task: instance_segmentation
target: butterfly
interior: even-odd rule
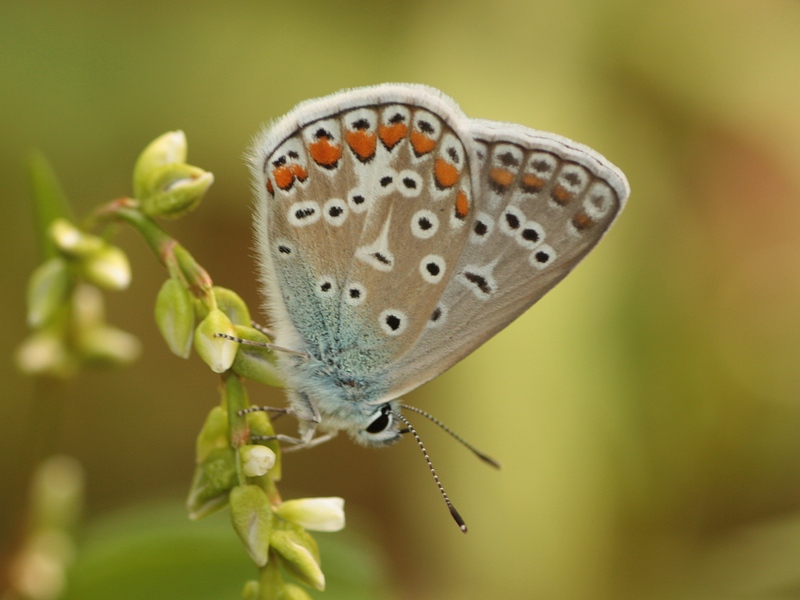
[[[401,412],[400,397],[447,370],[514,320],[562,279],[589,253],[617,218],[630,192],[624,174],[595,151],[568,139],[515,124],[468,118],[453,100],[434,88],[415,84],[386,84],[349,90],[303,102],[256,137],[248,156],[256,193],[255,227],[261,279],[273,330],[279,368],[287,389],[289,410],[300,422],[299,437],[278,436],[285,441],[310,446],[343,431],[360,444],[379,447],[396,441],[411,426]]]

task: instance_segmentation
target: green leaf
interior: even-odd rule
[[[279,555],[285,568],[295,577],[303,583],[313,588],[321,591],[325,589],[325,577],[320,567],[320,558],[317,545],[313,537],[300,526],[278,519],[273,527],[270,544]]]
[[[262,567],[267,564],[272,524],[272,511],[266,494],[261,488],[255,485],[235,486],[231,491],[229,497],[232,524],[234,529],[239,536],[249,555],[258,567]]]
[[[193,342],[195,317],[194,303],[189,292],[180,281],[170,278],[165,281],[156,299],[155,312],[155,319],[160,332],[172,352],[182,358],[189,358]]]
[[[245,344],[240,344],[231,369],[240,376],[262,384],[277,387],[285,387],[275,364],[276,360],[275,353],[268,347]],[[235,325],[236,337],[266,345],[270,342],[269,338],[258,330],[248,326]]]
[[[237,483],[236,464],[236,453],[231,447],[213,449],[205,459],[196,467],[187,502],[190,518],[196,520],[204,517],[227,505],[229,491]]]

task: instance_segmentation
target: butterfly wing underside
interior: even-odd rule
[[[589,252],[608,230],[622,209],[629,193],[628,184],[621,172],[594,151],[565,138],[515,125],[481,120],[470,120],[469,128],[476,148],[478,183],[469,237],[454,272],[435,309],[435,316],[414,346],[394,367],[391,397],[400,395],[435,377],[470,353],[521,314],[568,274]]]
[[[605,234],[623,207],[630,189],[623,175],[599,154],[570,140],[516,125],[467,118],[453,101],[431,87],[386,84],[344,92],[301,104],[255,141],[251,161],[258,198],[256,224],[262,276],[279,345],[309,353],[356,382],[375,386],[363,399],[376,403],[399,396],[440,374],[510,323],[573,269]],[[289,386],[304,384],[301,376]]]
[[[427,87],[387,85],[366,90],[354,90],[300,105],[254,144],[253,169],[260,199],[256,223],[262,272],[279,344],[313,354],[357,379],[371,378],[389,383],[386,374],[399,357],[405,355],[424,331],[465,244],[471,225],[474,175],[469,166],[475,163],[466,119],[452,100]]]

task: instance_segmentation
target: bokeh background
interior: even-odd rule
[[[166,227],[191,250],[219,284],[237,290],[253,308],[260,304],[251,255],[249,182],[242,155],[255,131],[302,100],[344,88],[390,81],[426,82],[454,97],[469,116],[512,121],[571,137],[598,149],[626,172],[634,193],[614,230],[578,269],[523,317],[446,374],[410,395],[409,402],[429,410],[505,464],[501,473],[489,469],[431,425],[416,420],[447,490],[471,527],[466,537],[453,526],[412,439],[382,452],[357,448],[345,439],[285,459],[284,497],[341,495],[347,502],[348,527],[342,533],[321,535],[330,598],[452,598],[623,599],[800,598],[800,3],[787,0],[526,0],[214,2],[46,0],[0,3],[0,154],[2,266],[0,360],[0,541],[5,562],[19,541],[31,468],[44,451],[74,455],[85,467],[87,496],[80,560],[96,561],[85,570],[118,589],[115,598],[238,598],[243,580],[255,573],[222,513],[204,523],[184,523],[182,504],[192,474],[194,437],[217,396],[217,380],[197,358],[184,362],[169,353],[153,325],[152,306],[165,274],[135,234],[122,229],[117,242],[130,254],[135,277],[129,292],[107,295],[108,319],[140,337],[144,354],[130,369],[91,372],[35,401],[34,384],[13,368],[13,351],[25,335],[25,281],[39,260],[24,161],[33,147],[47,154],[80,216],[100,202],[129,193],[132,164],[145,143],[167,130],[183,129],[189,138],[189,161],[213,172],[217,180],[197,212]],[[124,549],[129,570],[118,583],[98,565]],[[250,385],[252,400],[279,405],[282,392]],[[178,531],[195,542],[166,550],[160,536]]]

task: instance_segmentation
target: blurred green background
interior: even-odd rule
[[[416,420],[447,490],[471,527],[466,537],[453,525],[412,439],[384,451],[360,449],[342,437],[324,448],[286,456],[284,497],[340,495],[347,500],[348,529],[321,537],[362,548],[347,561],[338,549],[323,557],[331,598],[344,596],[335,572],[369,558],[364,597],[589,599],[800,598],[800,3],[787,0],[552,0],[206,2],[7,1],[0,3],[0,180],[3,186],[0,378],[6,383],[0,404],[0,541],[7,561],[23,519],[29,473],[43,446],[80,459],[87,476],[87,553],[110,521],[138,534],[184,527],[181,508],[193,468],[194,437],[217,396],[217,378],[198,360],[182,361],[169,353],[153,325],[152,306],[164,274],[137,236],[123,229],[118,241],[131,257],[135,278],[129,291],[108,296],[108,320],[141,337],[144,355],[132,368],[88,373],[57,392],[63,408],[32,403],[34,384],[13,368],[13,350],[26,334],[24,293],[27,277],[39,261],[25,167],[28,151],[38,147],[49,157],[80,216],[100,202],[129,193],[132,164],[145,143],[167,130],[184,129],[189,139],[189,161],[213,172],[217,180],[197,212],[165,227],[189,248],[219,284],[237,290],[253,308],[259,305],[250,232],[250,186],[242,155],[255,131],[300,101],[349,87],[392,81],[426,82],[454,97],[469,116],[511,121],[568,136],[598,149],[627,173],[633,192],[625,214],[594,254],[532,310],[452,370],[406,399],[436,415],[505,465],[500,473],[486,468],[432,425]],[[184,532],[220,530],[214,540],[233,540],[234,559],[184,558],[185,585],[137,597],[204,598],[194,580],[216,568],[221,589],[213,597],[237,598],[244,578],[256,574],[222,515],[208,524],[185,524]],[[281,404],[281,391],[249,386],[254,403]],[[128,585],[168,578],[144,563]],[[223,542],[205,542],[222,553]]]

